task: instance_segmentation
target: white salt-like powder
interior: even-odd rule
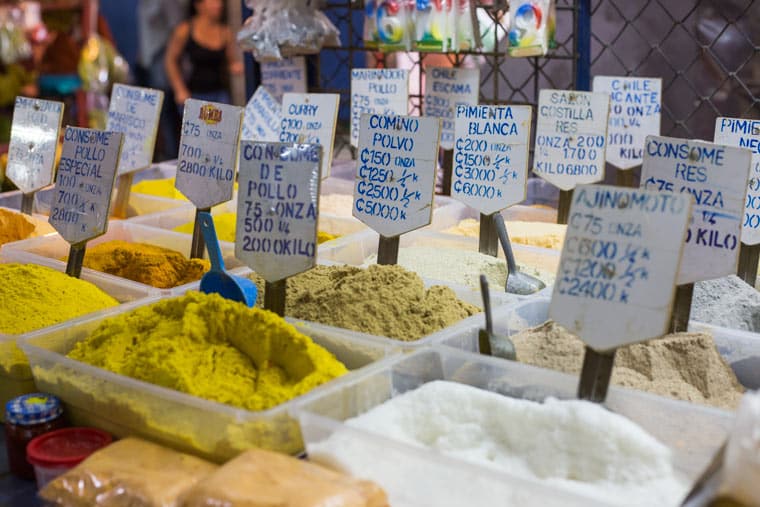
[[[542,487],[548,486],[582,495],[606,505],[660,507],[677,506],[688,490],[687,485],[678,478],[673,466],[670,450],[631,421],[590,402],[547,400],[542,404],[508,397],[459,383],[436,381],[396,397],[358,417],[346,421],[347,426],[364,430],[416,447],[435,451],[517,477],[535,485],[525,487],[530,494],[523,493],[520,505],[547,505],[536,500]],[[429,477],[437,486],[435,504],[428,501],[410,501],[410,490],[423,499],[429,490],[424,483],[428,474],[434,474],[433,468],[420,474],[402,462],[384,463],[373,454],[362,453],[362,444],[338,431],[325,441],[309,446],[309,457],[356,475],[377,481],[388,493],[392,504],[414,505],[455,506],[457,501],[448,501],[446,497],[457,498],[454,489],[463,487],[454,477]],[[482,503],[473,499],[473,505],[480,507],[518,505],[505,500],[494,503]],[[450,484],[451,492],[441,491],[440,484]],[[467,488],[470,495],[478,495],[477,490]],[[408,481],[393,480],[406,476]]]
[[[474,251],[440,247],[433,247],[414,246],[399,249],[398,264],[407,269],[415,272],[424,278],[448,282],[473,288],[480,288],[479,274],[485,274],[492,290],[504,290],[506,281],[507,273],[506,261],[502,258],[497,258]],[[544,270],[517,265],[522,271],[543,281],[547,286],[554,283],[554,275]],[[371,255],[365,261],[364,266],[377,263],[377,255]]]
[[[753,287],[747,284],[739,277],[732,275],[731,276],[695,283],[691,312],[691,319],[696,321],[734,329],[756,332],[760,331],[760,293]]]

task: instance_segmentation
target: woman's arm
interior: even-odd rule
[[[241,75],[244,71],[244,65],[239,56],[239,49],[238,49],[234,33],[227,26],[225,29],[227,41],[226,55],[230,73],[234,75]]]
[[[190,93],[183,79],[179,62],[190,34],[190,24],[187,22],[183,22],[174,30],[169,40],[165,56],[165,67],[168,79],[175,96],[175,101],[179,106],[183,105],[186,99],[190,98]]]

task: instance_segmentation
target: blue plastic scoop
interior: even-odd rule
[[[205,293],[216,293],[228,299],[244,303],[249,307],[253,307],[257,301],[258,289],[254,282],[244,277],[230,275],[226,272],[222,255],[211,214],[207,212],[200,212],[198,216],[199,223],[209,256],[211,268],[201,279],[200,290]]]

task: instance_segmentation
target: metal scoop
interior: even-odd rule
[[[258,288],[254,282],[244,277],[230,275],[226,272],[222,255],[211,214],[207,212],[200,212],[198,216],[199,223],[209,256],[211,268],[201,279],[200,290],[205,293],[217,293],[230,300],[241,302],[250,307],[255,305],[258,293]]]
[[[542,281],[530,275],[520,272],[516,264],[515,258],[507,232],[504,220],[500,213],[494,213],[494,221],[499,239],[506,258],[508,273],[506,284],[506,292],[521,295],[529,295],[537,292],[547,287]]]
[[[496,335],[493,331],[493,321],[487,277],[481,274],[480,281],[486,324],[486,329],[479,329],[479,346],[481,354],[497,357],[509,360],[516,360],[516,353],[514,345],[507,335]]]

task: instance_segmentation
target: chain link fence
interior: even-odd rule
[[[362,1],[328,1],[324,11],[341,30],[342,47],[323,50],[316,60],[317,87],[315,91],[341,94],[340,120],[335,153],[337,158],[350,156],[348,137],[350,113],[350,69],[375,66],[400,67],[410,69],[410,114],[421,114],[425,68],[439,66],[455,66],[476,67],[480,69],[480,102],[484,104],[536,104],[539,90],[545,88],[574,88],[576,83],[576,26],[578,22],[578,2],[574,0],[557,0],[557,15],[556,46],[546,58],[511,58],[506,55],[506,39],[509,11],[492,6],[478,5],[481,16],[481,32],[486,29],[492,40],[484,41],[493,50],[482,52],[466,52],[448,55],[429,53],[383,53],[368,51],[363,47],[362,34],[364,5]]]
[[[487,16],[495,44],[490,52],[453,55],[409,53],[380,54],[364,50],[362,41],[363,1],[333,0],[328,2],[325,11],[341,30],[343,47],[323,50],[312,62],[312,76],[318,91],[341,93],[341,111],[335,152],[338,159],[352,156],[348,140],[350,109],[350,68],[374,66],[402,66],[410,69],[410,114],[420,114],[424,87],[424,69],[433,66],[466,66],[480,68],[480,102],[484,104],[536,104],[539,89],[587,89],[593,75],[625,75],[663,78],[662,134],[676,137],[712,140],[715,118],[719,116],[760,118],[758,99],[760,91],[760,3],[749,0],[557,0],[557,47],[543,58],[511,58],[506,55],[506,27],[508,23],[508,8],[480,7]],[[549,185],[537,185],[539,197],[535,202],[556,203],[557,191]],[[613,182],[616,174],[609,165],[606,182]]]
[[[661,77],[663,81],[662,133],[669,136],[712,140],[715,117],[722,116],[757,118],[760,113],[758,98],[760,91],[760,2],[748,0],[594,0],[591,11],[591,71],[592,75],[632,75],[646,77]]]

